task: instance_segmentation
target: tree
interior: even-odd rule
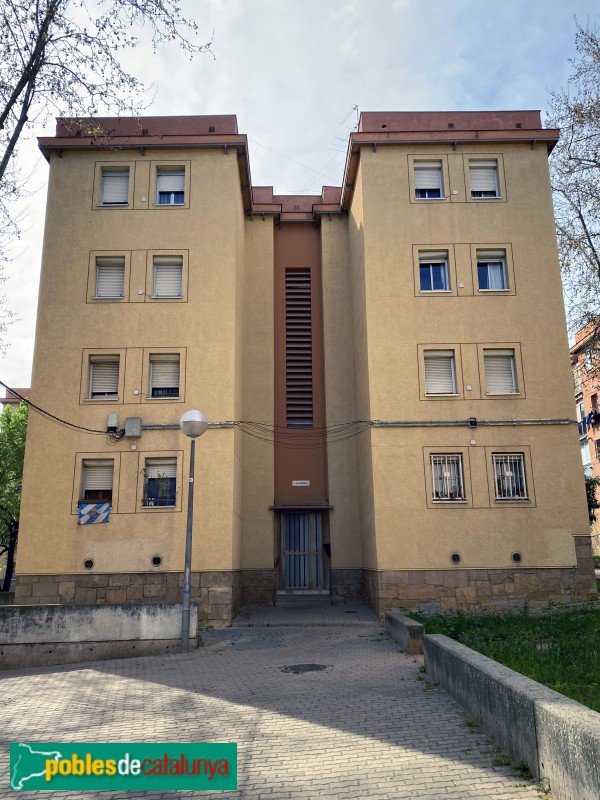
[[[20,170],[16,158],[21,137],[35,126],[39,128],[52,115],[84,118],[104,114],[139,114],[146,86],[123,67],[119,59],[122,51],[136,46],[137,38],[134,31],[145,27],[149,32],[154,53],[160,43],[171,42],[188,58],[210,50],[211,43],[196,44],[198,29],[196,23],[183,17],[174,0],[0,0],[0,269],[6,263],[8,246],[19,233],[19,224],[12,213],[13,201],[23,196],[29,176]],[[8,315],[0,306],[0,344]]]
[[[573,71],[566,89],[551,93],[551,111],[546,121],[549,126],[561,128],[561,137],[552,154],[550,162],[560,260],[570,328],[573,333],[589,325],[591,334],[590,345],[597,347],[600,342],[600,35],[598,29],[589,25],[585,28],[577,24],[576,43],[576,57],[571,60]]]
[[[28,412],[27,403],[21,403],[15,410],[6,404],[0,416],[0,556],[6,555],[7,563],[4,581],[0,590],[8,591],[13,573],[19,525],[21,490]]]

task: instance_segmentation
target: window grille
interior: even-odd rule
[[[430,456],[431,461],[432,481],[432,495],[434,501],[448,501],[465,500],[464,483],[463,479],[462,458],[461,454],[436,454]]]
[[[313,423],[313,379],[311,274],[309,269],[290,269],[285,271],[285,338],[286,426],[291,427],[311,427]]]
[[[523,454],[493,454],[493,459],[495,486],[495,496],[497,500],[524,500],[528,499]]]

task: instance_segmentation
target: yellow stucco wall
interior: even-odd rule
[[[366,351],[362,333],[355,334],[355,364],[368,364],[370,412],[373,420],[464,420],[473,416],[480,419],[574,418],[571,380],[545,146],[532,149],[528,144],[362,147],[352,242],[353,283],[365,282]],[[513,549],[523,552],[523,566],[567,566],[576,563],[572,534],[586,534],[585,500],[581,480],[576,426],[379,429],[371,433],[378,569],[447,568],[452,551],[464,556],[460,566],[508,567]],[[428,508],[427,480],[430,469],[425,448],[461,453],[471,461],[472,489],[467,486],[469,506]],[[526,453],[531,462],[527,479],[536,499],[522,508],[495,502],[489,476],[494,448]],[[483,378],[482,345],[514,347],[519,367],[519,396],[486,398]],[[426,399],[423,394],[423,348],[437,345],[455,348],[457,361],[457,397]],[[476,281],[475,249],[506,249],[511,273],[511,293],[493,296],[479,293]],[[453,292],[444,295],[419,294],[418,250],[448,250]],[[498,159],[503,198],[495,200],[472,201],[468,194],[468,156]],[[411,187],[412,157],[443,161],[447,201],[416,201]],[[365,329],[362,312],[358,312],[358,330]]]
[[[185,150],[140,154],[136,151],[64,153],[62,158],[52,155],[32,393],[35,402],[59,416],[91,428],[104,429],[108,413],[117,412],[122,426],[126,417],[141,416],[144,423],[178,423],[184,410],[200,407],[212,422],[239,418],[243,400],[241,347],[243,323],[243,217],[235,152]],[[139,440],[124,439],[112,446],[105,437],[66,430],[32,414],[27,449],[18,567],[20,573],[82,572],[83,558],[94,557],[97,571],[148,571],[153,554],[163,556],[163,570],[181,570],[183,563],[189,441],[178,431],[145,431]],[[226,570],[241,562],[241,436],[231,430],[209,430],[198,443],[193,569]],[[115,459],[114,509],[109,524],[78,526],[73,504],[82,486],[76,453]],[[147,453],[178,456],[177,508],[173,509],[141,509],[140,474]],[[87,301],[90,253],[107,250],[126,254],[131,266],[125,301]],[[185,300],[157,301],[148,296],[148,272],[153,251],[185,255],[190,275]],[[119,353],[121,385],[118,401],[86,400],[87,367],[83,362],[86,348],[90,352]],[[181,400],[147,400],[149,352],[180,352],[182,365]],[[162,157],[171,164],[185,164],[189,183],[189,208],[153,207],[150,180]],[[93,183],[103,162],[129,165],[133,200],[129,208],[97,208]]]

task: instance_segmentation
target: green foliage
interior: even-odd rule
[[[20,510],[21,490],[28,411],[27,404],[21,403],[15,410],[7,404],[0,415],[0,555],[8,550],[11,533],[18,524]]]
[[[9,591],[13,573],[19,525],[21,490],[28,411],[27,403],[21,403],[17,410],[7,405],[0,416],[0,555],[6,563],[4,581],[0,587],[1,591]]]
[[[600,478],[585,475],[585,482],[589,519],[591,526],[596,520],[597,516],[596,511],[599,507],[597,499],[596,491],[600,484]]]
[[[600,608],[585,608],[557,610],[542,614],[530,614],[526,611],[502,615],[467,614],[460,612],[450,615],[427,616],[411,613],[412,617],[423,623],[428,634],[442,633],[489,657],[595,710],[600,712]]]

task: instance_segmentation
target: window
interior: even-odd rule
[[[107,168],[102,168],[101,179],[101,205],[127,205],[129,192],[129,169]]]
[[[155,256],[153,260],[153,292],[152,296],[155,298],[182,298],[182,286],[183,256]]]
[[[595,440],[594,444],[595,448],[595,456],[596,460],[600,460],[600,440]]]
[[[157,173],[157,204],[162,205],[177,205],[184,204],[185,182],[185,171],[183,167],[171,167],[167,168],[158,168]]]
[[[506,255],[504,251],[492,252],[487,252],[477,251],[477,260],[478,286],[480,291],[493,291],[506,290],[508,287],[506,267]]]
[[[525,476],[524,458],[523,454],[503,454],[493,454],[494,479],[495,487],[495,500],[528,500]]]
[[[446,251],[437,253],[422,253],[419,255],[420,289],[421,292],[449,291],[448,255]]]
[[[124,284],[125,262],[124,257],[98,257],[96,260],[96,281],[94,299],[124,298]]]
[[[432,496],[434,501],[458,501],[465,500],[462,460],[461,454],[432,454],[430,458],[432,479]]]
[[[499,197],[498,181],[498,166],[497,161],[471,161],[469,164],[469,172],[472,198],[495,198]]]
[[[111,502],[112,498],[114,463],[112,459],[102,459],[100,460],[84,460],[82,466],[82,501],[92,503]]]
[[[442,165],[439,160],[434,162],[415,162],[414,166],[415,188],[415,197],[418,199],[439,199],[443,198],[442,185]]]
[[[426,394],[456,394],[456,381],[455,370],[454,351],[427,351],[424,356],[425,376],[425,388]]]
[[[484,350],[484,360],[486,383],[486,394],[513,394],[517,393],[517,389],[515,367],[515,355],[512,349],[505,350]]]
[[[89,399],[118,399],[119,372],[119,356],[90,356],[89,385]]]
[[[177,458],[149,458],[145,460],[144,479],[144,489],[142,503],[143,507],[159,507],[176,506],[176,500]]]
[[[179,397],[180,364],[180,359],[179,355],[161,354],[159,355],[150,355],[150,397],[155,398],[175,398]]]
[[[578,427],[580,440],[582,438],[587,438],[587,425],[584,419],[586,417],[584,403],[579,401],[578,406]]]

